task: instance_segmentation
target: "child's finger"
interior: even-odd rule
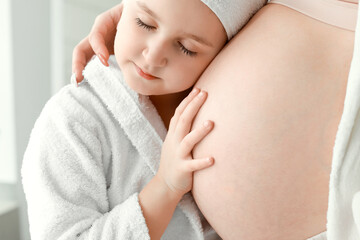
[[[179,157],[186,157],[193,150],[194,146],[198,143],[213,129],[214,123],[211,121],[205,121],[203,125],[200,127],[192,131],[188,134],[185,137],[182,141],[180,145],[180,152],[183,154]]]
[[[182,101],[176,109],[174,115],[171,119],[171,121],[169,127],[169,132],[172,131],[174,131],[177,125],[178,120],[189,103],[199,94],[200,90],[201,89],[195,88],[194,88],[189,95],[182,100]]]
[[[178,122],[176,126],[176,130],[175,130],[178,135],[179,138],[182,139],[189,133],[194,118],[205,101],[207,96],[207,94],[205,91],[201,91],[196,97],[192,99],[192,101],[188,104],[179,118]]]
[[[209,158],[194,159],[185,161],[184,163],[184,167],[186,172],[192,172],[204,169],[209,167],[213,165],[214,163],[214,159],[211,157],[207,157]]]

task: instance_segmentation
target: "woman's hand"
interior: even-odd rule
[[[194,118],[206,99],[207,93],[195,88],[181,103],[177,108],[170,122],[169,130],[163,145],[159,169],[156,175],[164,181],[169,190],[175,193],[175,195],[181,196],[183,195],[192,189],[193,177],[193,172],[199,170],[206,168],[212,165],[214,161],[214,158],[209,157],[198,159],[193,159],[191,153],[195,145],[203,139],[213,128],[213,122],[207,120],[201,127],[190,132],[192,123]]]
[[[83,80],[82,72],[88,62],[95,53],[104,65],[108,67],[108,61],[110,54],[114,54],[114,40],[116,32],[116,28],[122,13],[123,5],[122,3],[101,14],[97,17],[89,35],[80,42],[74,49],[73,54],[72,71],[75,75],[77,84]]]

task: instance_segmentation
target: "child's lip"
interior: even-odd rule
[[[137,71],[140,76],[148,80],[153,80],[159,78],[143,71],[140,67],[135,64],[136,71]]]

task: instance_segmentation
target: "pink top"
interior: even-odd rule
[[[358,4],[343,1],[335,0],[270,0],[269,3],[274,3],[283,5],[293,9],[311,17],[318,20],[326,23],[332,25],[345,29],[352,31],[355,31],[357,16],[357,12]]]

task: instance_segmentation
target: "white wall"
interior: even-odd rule
[[[15,184],[17,179],[16,172],[15,138],[14,103],[13,85],[12,64],[12,46],[10,14],[10,0],[1,0],[0,4],[0,67],[0,114],[0,183],[6,183]]]
[[[22,240],[29,240],[27,213],[26,205],[22,187],[20,180],[20,168],[22,164],[22,159],[29,139],[30,133],[38,116],[45,103],[51,97],[50,66],[50,4],[48,0],[10,0],[11,4],[11,11],[13,55],[13,74],[15,121],[17,166],[18,166],[17,172],[19,181],[18,188],[18,198]]]

